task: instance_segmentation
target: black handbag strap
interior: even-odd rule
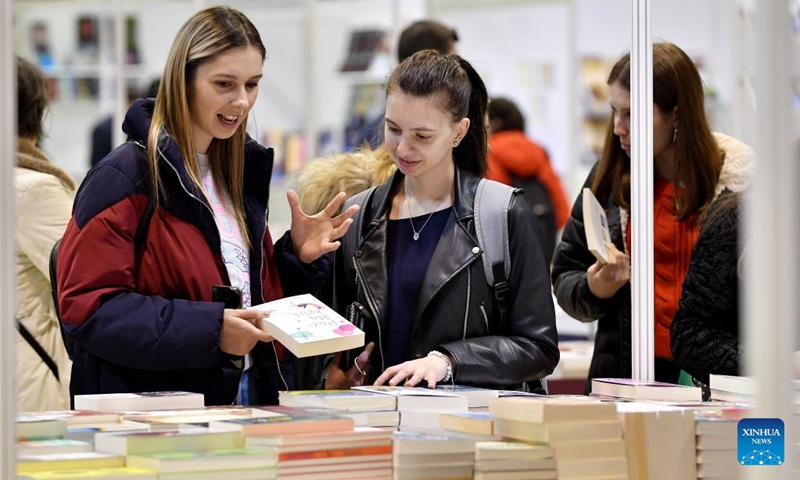
[[[57,365],[54,361],[34,337],[28,329],[17,319],[16,324],[18,330],[21,335],[35,352],[36,352],[43,362],[50,370],[56,379],[60,382],[60,378]]]

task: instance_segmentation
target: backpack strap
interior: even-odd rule
[[[368,205],[377,186],[373,186],[368,189],[357,194],[346,200],[342,210],[345,210],[353,205],[359,205],[359,209],[352,218],[353,222],[342,239],[342,247],[344,251],[345,258],[350,259],[361,243],[363,230],[364,209]]]
[[[58,382],[60,382],[60,378],[58,368],[53,358],[49,355],[26,327],[16,318],[16,325],[17,329],[21,335],[33,350],[35,351],[42,361],[49,369]]]
[[[510,273],[510,258],[508,240],[508,212],[515,189],[501,183],[485,179],[481,179],[478,185],[474,204],[476,236],[483,251],[482,260],[487,281],[493,288],[495,297],[502,309],[509,290],[508,280]]]
[[[509,244],[509,234],[508,217],[511,201],[517,189],[498,182],[485,179],[481,179],[478,185],[474,202],[475,228],[478,241],[482,249],[482,261],[487,282],[492,286],[497,303],[501,319],[507,318],[508,313],[507,296],[510,290],[508,280],[510,275],[511,263]],[[525,387],[529,390],[547,394],[547,379],[543,377],[538,380],[539,388],[531,381]]]

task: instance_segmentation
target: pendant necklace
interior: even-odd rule
[[[404,180],[405,198],[409,215],[409,221],[411,225],[413,233],[413,240],[418,242],[420,235],[427,224],[436,210],[432,211],[428,216],[423,225],[419,231],[416,230],[412,219],[412,214],[410,206],[410,197],[408,193],[407,185]]]

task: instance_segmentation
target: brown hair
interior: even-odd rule
[[[200,171],[194,148],[192,129],[192,120],[189,107],[192,86],[198,66],[232,49],[253,46],[261,53],[262,61],[266,56],[266,50],[257,30],[245,15],[233,8],[220,6],[205,9],[192,16],[180,29],[170,51],[158,90],[148,140],[148,155],[150,166],[152,194],[157,196],[162,193],[158,169],[159,145],[164,135],[170,135],[180,149],[190,177],[196,185],[200,185]],[[246,118],[232,137],[226,140],[212,139],[207,153],[210,170],[221,197],[231,206],[245,242],[249,247],[249,240],[243,205],[244,159],[246,132]]]
[[[415,53],[424,50],[431,49],[443,54],[451,53],[452,45],[458,41],[458,36],[455,30],[436,21],[430,20],[420,20],[413,23],[401,32],[398,42],[398,62],[401,62]]]
[[[44,134],[43,127],[43,120],[48,104],[47,83],[43,72],[35,65],[20,56],[16,56],[17,78],[17,133],[19,137],[40,140]]]
[[[470,122],[467,134],[453,150],[453,155],[457,166],[482,176],[486,169],[487,134],[485,121],[488,101],[488,96],[485,84],[469,62],[454,54],[444,55],[431,50],[424,50],[413,55],[404,61],[393,70],[386,87],[387,97],[396,89],[414,97],[437,97],[442,110],[450,115],[452,121],[457,122],[464,118],[468,118]]]
[[[678,130],[675,143],[675,181],[683,186],[683,193],[677,200],[676,218],[682,219],[694,213],[705,210],[713,200],[724,158],[724,154],[711,133],[705,112],[702,80],[694,64],[688,55],[672,43],[655,43],[653,47],[653,91],[655,107],[668,114],[677,107],[677,120]],[[606,135],[604,149],[591,188],[601,202],[611,199],[624,208],[630,208],[630,159],[622,150],[614,132],[614,119],[612,113]],[[630,55],[625,55],[614,65],[608,78],[608,85],[616,83],[630,92]]]

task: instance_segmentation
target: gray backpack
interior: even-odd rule
[[[510,274],[511,263],[508,240],[509,236],[508,223],[508,214],[512,197],[517,189],[495,181],[481,179],[478,185],[474,202],[475,224],[477,239],[483,251],[481,257],[487,282],[491,285],[501,313],[501,318],[505,318],[507,311],[506,297],[509,291],[508,278]],[[362,207],[354,216],[352,224],[342,240],[342,248],[347,259],[358,249],[363,229],[363,207],[370,202],[376,186],[347,199],[343,210],[356,203]],[[547,391],[546,381],[544,377],[540,380],[543,391]]]

